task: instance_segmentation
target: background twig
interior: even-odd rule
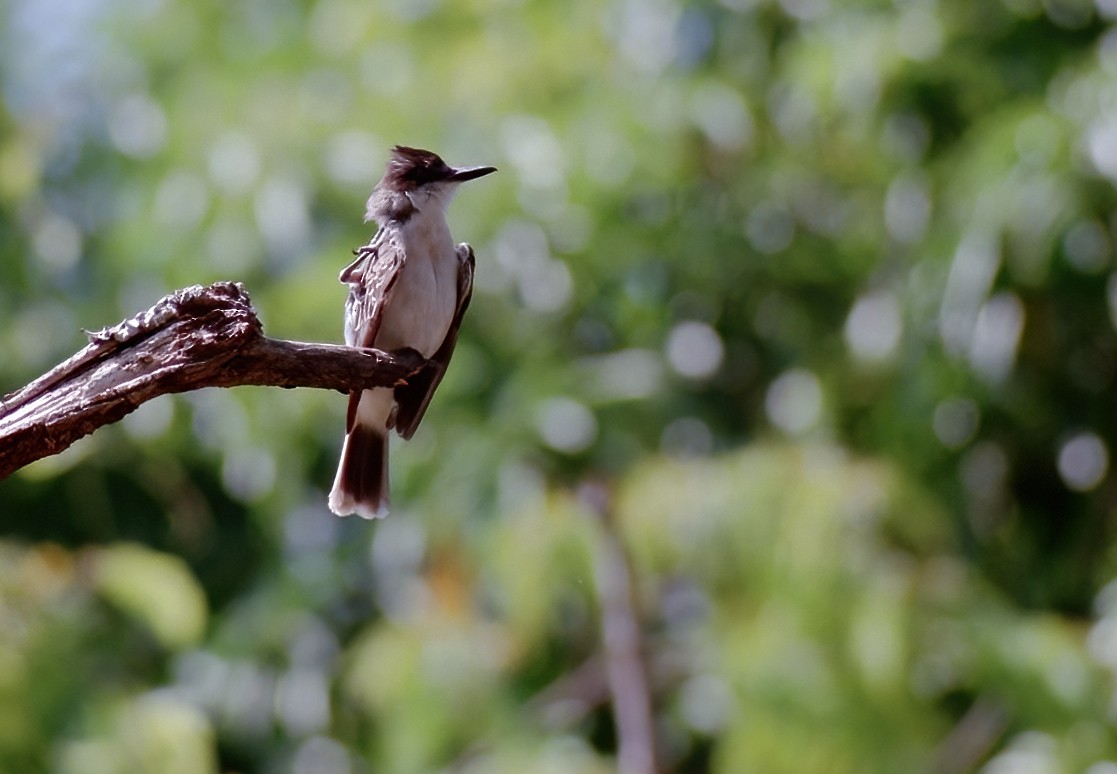
[[[623,774],[652,774],[656,771],[654,730],[650,689],[644,661],[640,623],[635,607],[631,567],[612,516],[611,494],[604,484],[585,484],[581,490],[582,500],[596,516],[599,530],[594,559],[595,576],[601,611],[606,670],[618,740],[618,773]]]

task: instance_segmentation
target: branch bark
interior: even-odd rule
[[[0,480],[35,460],[58,453],[104,424],[115,422],[156,396],[205,388],[247,385],[326,388],[345,392],[373,387],[389,387],[405,380],[424,363],[413,351],[391,355],[379,351],[336,345],[304,343],[267,338],[246,291],[240,283],[222,282],[205,287],[193,286],[171,293],[146,311],[109,328],[89,333],[89,345],[28,385],[0,399]]]

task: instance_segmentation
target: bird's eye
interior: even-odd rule
[[[445,163],[440,160],[435,160],[425,159],[420,165],[416,165],[407,175],[408,178],[420,184],[445,178],[451,173],[450,169]]]

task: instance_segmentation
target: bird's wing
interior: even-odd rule
[[[383,318],[384,311],[389,301],[403,263],[403,253],[397,242],[381,230],[369,244],[357,249],[355,260],[340,273],[339,281],[348,285],[349,291],[345,306],[345,339],[348,346],[365,348],[373,346]],[[360,392],[351,393],[347,419],[347,429],[352,429]]]
[[[474,252],[468,244],[463,243],[457,246],[456,252],[459,264],[458,277],[458,299],[455,314],[443,342],[439,348],[417,373],[407,379],[406,383],[395,387],[395,397],[398,407],[395,417],[395,428],[403,438],[410,439],[417,429],[438,386],[445,374],[455,347],[461,322],[471,299],[475,266]]]
[[[345,336],[348,345],[358,347],[371,347],[377,336],[385,309],[389,301],[403,263],[403,252],[397,242],[381,230],[369,244],[357,249],[355,260],[340,273],[339,281],[348,285],[349,291],[346,303]]]

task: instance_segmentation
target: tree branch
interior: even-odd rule
[[[89,345],[38,379],[0,400],[0,479],[35,460],[58,453],[104,424],[115,422],[156,396],[205,388],[249,385],[322,388],[342,391],[393,386],[414,373],[424,363],[417,353],[407,352],[392,356],[377,350],[267,339],[245,288],[240,283],[222,282],[205,287],[191,286],[168,295],[146,311],[115,326],[89,333]]]
[[[597,519],[598,539],[594,554],[594,573],[601,610],[605,669],[612,700],[614,720],[618,740],[617,767],[619,774],[652,774],[656,771],[654,718],[640,622],[637,612],[632,568],[615,522],[611,492],[603,482],[586,482],[580,488],[581,501]]]

